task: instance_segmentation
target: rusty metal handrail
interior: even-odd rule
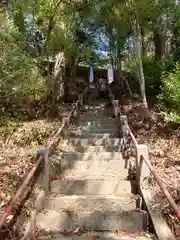
[[[32,179],[40,164],[43,159],[43,158],[44,157],[40,156],[35,164],[32,168],[31,171],[30,171],[20,187],[12,198],[5,210],[0,220],[0,227],[3,227],[5,224],[5,222],[7,218],[11,213],[14,206],[19,198],[20,197],[21,197],[23,192],[27,186],[28,184]]]
[[[152,174],[156,180],[156,181],[164,194],[172,208],[173,208],[178,218],[180,219],[180,209],[177,205],[167,189],[165,185],[158,174],[156,172],[153,168],[151,164],[142,156],[144,162],[145,162],[149,169]]]
[[[0,219],[0,229],[4,227],[6,227],[7,221],[6,223],[7,218],[11,213],[15,204],[17,203],[17,201],[22,195],[25,189],[30,182],[34,176],[43,159],[43,155],[39,156],[36,162],[24,180],[22,184],[11,199],[5,208],[4,212]],[[63,124],[61,126],[54,135],[53,138],[53,139],[47,147],[49,149],[55,144],[57,137],[60,134],[64,127],[66,123],[64,121]],[[70,120],[70,118],[73,114],[79,103],[79,100],[78,100],[70,113],[68,117]],[[88,89],[88,87],[86,87],[82,94],[83,97],[84,95]]]
[[[125,125],[128,129],[128,131],[135,145],[138,145],[138,143],[135,137],[130,128],[128,124],[126,123]]]
[[[168,201],[170,205],[174,211],[178,218],[179,220],[180,218],[180,209],[175,202],[173,198],[169,192],[167,188],[160,177],[156,172],[153,167],[147,159],[142,155],[141,154],[141,158],[143,158],[143,160],[146,164],[150,171],[154,177],[160,188]],[[131,137],[136,147],[137,145],[138,147],[138,143],[129,126],[127,122],[124,123],[124,124],[128,129],[129,134]]]

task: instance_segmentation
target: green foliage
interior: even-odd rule
[[[169,72],[167,72],[162,75],[162,90],[160,95],[159,96],[159,101],[161,105],[162,109],[164,109],[166,114],[166,117],[167,121],[177,122],[180,123],[180,63],[177,63],[175,69]]]
[[[162,68],[160,62],[156,62],[155,63],[154,58],[150,57],[149,58],[145,58],[143,61],[143,67],[145,79],[146,87],[146,93],[152,95],[157,95],[159,93],[160,87],[161,82],[160,79]]]
[[[13,95],[15,97],[26,96],[28,95],[30,99],[39,99],[44,89],[44,80],[39,73],[37,66],[28,52],[28,48],[20,32],[8,18],[1,14],[0,18],[4,18],[4,22],[0,27],[0,46],[1,50],[0,57],[0,94],[2,98]]]
[[[1,138],[6,139],[6,137],[10,134],[20,126],[20,121],[19,123],[18,119],[11,118],[10,116],[6,114],[6,116],[4,113],[4,115],[0,117],[0,134]]]

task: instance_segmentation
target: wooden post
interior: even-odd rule
[[[137,145],[136,148],[137,152],[136,161],[136,176],[138,187],[139,187],[141,182],[144,178],[149,176],[150,175],[150,171],[148,167],[144,161],[144,157],[146,160],[147,161],[149,161],[149,158],[148,149],[146,145],[144,145],[140,144],[142,145]]]

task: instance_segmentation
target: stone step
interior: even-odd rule
[[[94,116],[89,116],[91,115],[87,116],[85,116],[87,115],[83,116],[79,118],[79,122],[87,122],[91,121],[92,123],[92,121],[101,122],[111,122],[115,121],[115,118],[113,118],[110,116],[96,116],[98,115]]]
[[[59,212],[52,210],[46,210],[36,215],[36,223],[38,228],[45,231],[52,231],[52,232],[56,231],[63,232],[68,230],[75,231],[78,227],[84,230],[105,231],[109,231],[107,230],[114,231],[118,230],[129,231],[142,231],[146,229],[147,223],[147,213],[145,212],[132,211],[128,211],[112,213],[90,212],[91,213],[71,212]]]
[[[104,139],[109,138],[118,138],[118,134],[119,136],[118,132],[112,133],[97,133],[85,132],[85,134],[84,132],[82,136],[79,136],[78,134],[78,137],[85,138],[100,138]],[[77,135],[73,135],[71,135],[74,137]]]
[[[121,152],[121,146],[94,146],[88,145],[84,146],[79,145],[75,146],[68,146],[66,149],[66,151],[75,152]]]
[[[97,110],[97,113],[85,112],[80,118],[80,120],[85,121],[89,121],[91,120],[98,121],[96,120],[101,121],[111,121],[115,119],[110,115],[107,114],[109,113],[101,114],[103,113],[98,113],[99,110]]]
[[[110,179],[111,177],[116,179],[122,176],[122,180],[126,178],[128,174],[128,170],[124,167],[128,165],[127,164],[122,158],[122,156],[120,152],[87,152],[83,153],[77,152],[66,152],[68,153],[63,153],[59,161],[60,166],[59,171],[60,169],[60,172],[64,178],[91,179],[99,179],[97,178],[104,179]]]
[[[104,133],[104,134],[108,133],[112,133],[116,131],[117,132],[119,128],[115,126],[109,127],[91,126],[93,127],[89,126],[83,126],[80,128],[81,133],[82,132],[86,132],[99,133]],[[70,132],[75,132],[80,129],[78,129],[79,128],[74,128],[73,130],[72,128]]]
[[[121,152],[93,152],[95,153],[89,152],[82,153],[78,152],[64,152],[63,154],[62,152],[62,157],[65,161],[69,162],[73,162],[71,163],[74,164],[74,161],[88,161],[97,160],[97,162],[98,162],[102,161],[100,160],[107,161],[117,160],[118,167],[119,163],[124,163],[125,161],[123,160]]]
[[[98,127],[96,126],[101,127],[112,127],[116,126],[116,121],[114,120],[109,120],[111,121],[108,120],[104,121],[106,120],[101,121],[95,120],[97,121],[92,121],[88,120],[90,121],[81,121],[79,122],[79,126],[83,126],[88,127],[86,126]]]
[[[84,132],[74,131],[76,132],[71,131],[69,137],[72,138],[82,138],[80,139],[89,138],[96,138],[105,139],[114,138],[118,138],[120,135],[117,131],[113,133],[112,132],[110,133],[98,133]]]
[[[39,240],[155,240],[156,238],[148,233],[149,232],[138,232],[132,231],[134,232],[121,231],[119,235],[119,233],[107,232],[94,232],[96,231],[80,232],[79,231],[76,233],[74,233],[66,235],[60,234],[56,234],[49,236],[41,236],[36,239]]]
[[[103,145],[104,147],[109,146],[120,146],[121,144],[121,139],[117,138],[108,138],[104,139],[92,138],[70,138],[68,141],[69,145],[75,146],[79,145],[81,146],[85,146],[89,145],[98,146]]]
[[[124,180],[121,181],[117,179],[113,180],[100,180],[96,179],[90,180],[77,180],[65,179],[63,180],[55,180],[50,183],[50,185],[51,193],[69,195],[112,195],[116,196],[130,194],[132,190],[131,189],[131,185],[130,181]]]
[[[89,134],[87,133],[94,134],[114,134],[118,132],[118,129],[116,128],[110,128],[112,129],[108,128],[103,128],[105,129],[99,128],[91,128],[89,129],[85,129],[83,130],[83,134],[87,134],[85,133]]]
[[[110,195],[109,196],[99,195],[98,196],[92,195],[67,196],[47,197],[44,206],[45,209],[54,210],[58,212],[68,211],[73,212],[100,212],[104,213],[109,212],[117,212],[119,213],[125,211],[136,210],[136,200],[134,195],[133,195],[127,194],[129,195],[123,195],[119,197]]]
[[[103,137],[101,138],[108,137],[119,137],[120,135],[120,131],[117,127],[117,129],[113,128],[115,129],[107,129],[96,128],[92,129],[88,129],[90,130],[82,129],[75,130],[70,131],[70,135],[68,136],[73,137],[77,136],[82,138],[82,137],[84,138],[85,137],[89,138],[90,136],[90,138],[95,137],[99,138]]]
[[[73,179],[80,180],[84,179],[85,182],[88,179],[92,179],[106,180],[113,179],[113,180],[118,178],[121,180],[126,180],[128,176],[128,170],[123,168],[124,167],[107,166],[107,165],[103,167],[97,168],[99,167],[93,168],[95,167],[91,167],[84,169],[83,162],[76,167],[75,168],[62,170],[61,174],[61,178],[68,179]],[[83,167],[80,167],[81,166]]]

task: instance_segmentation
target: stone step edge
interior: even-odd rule
[[[86,182],[86,189],[79,188],[84,181],[85,180],[67,179],[69,178],[60,180],[62,179],[58,178],[57,176],[55,180],[54,178],[50,183],[50,188],[51,194],[68,195],[66,196],[73,195],[78,195],[76,196],[83,195],[106,195],[120,196],[121,193],[123,195],[128,194],[133,194],[133,188],[134,184],[127,180],[117,178],[117,179],[112,180],[102,179],[104,180],[98,179],[87,179]],[[97,191],[92,188],[95,187],[96,189],[96,186],[100,186],[100,190]]]
[[[116,151],[110,152],[112,151],[107,152],[107,151],[94,152],[88,151],[90,152],[86,151],[88,152],[80,152],[69,151],[65,152],[59,152],[59,155],[66,156],[68,156],[72,154],[73,156],[77,155],[78,156],[83,156],[90,155],[90,156],[94,155],[98,157],[100,157],[104,155],[105,156],[109,155],[109,157],[114,157],[114,154],[116,158],[114,159],[117,160],[118,158],[117,159],[118,155],[121,159],[125,161],[126,160],[122,159],[122,152],[120,151]],[[97,160],[99,160],[98,158]]]
[[[64,176],[63,172],[62,175],[60,172],[60,174],[55,176],[51,175],[49,177],[51,182],[52,181],[58,180],[62,181],[66,180],[73,181],[77,180],[78,181],[84,180],[87,181],[85,180],[99,181],[104,182],[102,181],[107,181],[111,180],[111,179],[112,178],[101,177],[101,176],[100,174],[99,178],[86,178],[86,176],[82,178],[83,177],[75,177],[77,176],[72,177],[68,177]],[[120,181],[128,181],[128,169],[122,169],[124,170],[123,174],[127,173],[127,176],[119,176],[119,175],[115,178],[112,179],[112,180],[116,180],[116,179]],[[70,169],[69,171],[71,171]]]
[[[105,231],[95,231],[91,230],[91,231],[86,230],[84,231],[80,229],[74,233],[75,232],[73,232],[61,233],[55,232],[48,237],[47,238],[47,234],[45,235],[40,235],[42,236],[38,237],[38,240],[52,240],[52,236],[53,238],[53,239],[72,240],[74,239],[74,237],[78,240],[82,240],[99,239],[124,240],[139,240],[152,240],[156,238],[151,234],[149,232],[141,231],[143,232],[135,231],[129,231],[131,232],[125,231],[120,231],[121,235],[120,236],[117,229],[117,232]]]
[[[58,228],[59,231],[63,231],[69,229],[69,226],[72,230],[78,229],[76,228],[81,227],[85,230],[105,231],[110,230],[110,231],[120,229],[127,231],[142,231],[147,230],[148,216],[147,212],[143,211],[134,211],[136,210],[117,212],[109,212],[111,213],[105,212],[104,213],[98,212],[75,212],[70,211],[58,212],[54,210],[44,210],[43,212],[39,213],[36,218],[37,222],[37,226],[43,229],[47,227],[48,229],[53,228]],[[51,227],[48,220],[48,226],[46,224],[46,218],[51,220]],[[55,221],[56,227],[54,224]]]
[[[46,197],[46,200],[49,199],[66,198],[77,199],[84,199],[84,200],[88,198],[93,199],[91,200],[100,198],[107,199],[114,199],[116,200],[121,199],[125,198],[123,199],[129,198],[135,201],[138,199],[138,196],[135,195],[130,193],[131,194],[118,194],[118,196],[114,195],[105,195],[101,194],[93,195],[94,194],[88,195],[66,195],[56,194],[56,196],[52,196],[51,194]]]
[[[56,180],[63,181],[81,181],[82,179],[82,181],[85,179],[77,178],[78,179],[74,178],[70,178],[62,177],[64,176],[60,174],[58,175],[54,175],[56,176],[50,175],[50,179],[51,183],[53,181],[58,181]],[[125,179],[121,179],[118,175],[116,179],[108,179],[104,178],[106,179],[100,178],[87,178],[84,180],[88,181],[92,181],[103,182],[101,183],[106,182],[110,182],[115,180],[119,180],[121,182],[125,182],[129,183],[130,182],[127,178],[127,180]],[[125,170],[127,170],[126,168]]]
[[[77,141],[87,141],[98,140],[96,141],[103,140],[104,141],[105,140],[110,142],[113,141],[121,141],[121,139],[117,137],[109,138],[102,139],[98,138],[93,137],[95,138],[82,137],[84,138],[77,136],[75,136],[70,138],[69,137],[68,142]]]

